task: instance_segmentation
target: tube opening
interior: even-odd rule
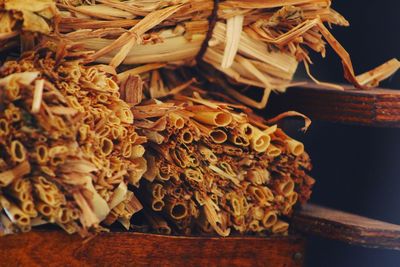
[[[154,211],[161,211],[164,206],[164,202],[161,200],[157,200],[153,201],[152,207]]]
[[[187,210],[185,205],[178,203],[174,205],[171,211],[171,214],[174,219],[181,219],[185,217],[187,213]]]
[[[266,213],[268,214],[264,217],[263,222],[263,223],[266,228],[270,227],[275,224],[276,224],[277,220],[277,215],[275,213],[269,212],[271,213]]]
[[[227,136],[226,133],[221,130],[213,130],[210,134],[210,136],[214,142],[219,144],[225,142],[227,140]]]
[[[177,119],[176,119],[175,123],[175,127],[179,129],[183,128],[184,126],[184,120],[183,118],[179,118]]]
[[[230,124],[232,120],[232,116],[231,115],[227,113],[220,112],[218,113],[217,113],[214,119],[215,124],[219,126],[226,126]]]
[[[182,136],[182,139],[184,143],[191,143],[193,141],[193,137],[191,133],[189,131],[185,131]]]
[[[286,196],[290,195],[293,192],[294,188],[294,182],[290,180],[288,181],[283,185],[282,189],[282,193]]]

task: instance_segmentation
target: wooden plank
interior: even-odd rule
[[[35,231],[27,233],[0,237],[0,266],[102,266],[141,266],[146,265],[169,266],[240,266],[293,267],[302,266],[303,262],[304,248],[305,243],[303,239],[297,236],[264,238],[260,237],[231,237],[227,238],[209,237],[179,237],[127,232],[120,232],[104,233],[86,242],[77,235],[68,235],[60,231]]]
[[[353,244],[357,244],[362,246],[389,249],[400,250],[400,225],[392,224],[356,215],[311,204],[307,204],[302,209],[295,213],[292,222],[292,228],[307,234],[312,234],[335,240],[344,241]]]
[[[290,110],[298,111],[310,117],[311,119],[352,124],[365,125],[383,127],[400,127],[400,90],[379,89],[365,90],[357,90],[351,87],[347,86],[344,91],[329,89],[316,85],[308,84],[307,86],[296,88],[289,88],[285,94],[273,95],[269,103],[268,112],[274,114]]]

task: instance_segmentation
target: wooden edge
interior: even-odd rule
[[[345,212],[323,207],[312,204],[306,204],[303,208],[295,213],[292,220],[292,228],[303,233],[316,235],[331,239],[342,241],[367,247],[400,250],[400,225],[392,224],[352,214]]]
[[[208,237],[189,237],[167,236],[128,232],[122,232],[102,233],[90,240],[84,240],[76,235],[68,235],[60,231],[33,231],[28,233],[0,237],[0,265],[9,266],[61,266],[82,266],[107,265],[124,266],[128,265],[141,266],[145,265],[176,266],[265,266],[269,267],[282,266],[291,267],[302,266],[305,243],[304,239],[298,236],[263,238],[265,237],[230,237],[226,238]]]
[[[266,114],[275,114],[290,110],[294,110],[302,113],[312,118],[310,119],[351,124],[385,127],[400,127],[400,90],[381,89],[361,90],[357,90],[347,86],[344,91],[324,88],[319,85],[308,85],[306,86],[287,89],[286,93],[272,96],[269,103]]]

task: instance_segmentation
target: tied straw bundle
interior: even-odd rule
[[[271,90],[283,91],[289,86],[293,85],[292,80],[299,61],[303,62],[309,75],[315,82],[319,83],[310,73],[308,65],[312,63],[307,51],[311,50],[325,56],[325,43],[329,43],[342,60],[345,78],[359,88],[367,88],[375,85],[395,72],[400,66],[400,62],[394,59],[367,73],[356,76],[348,53],[330,33],[324,24],[333,25],[348,26],[348,22],[331,8],[331,0],[301,0],[267,1],[232,0],[221,1],[201,0],[177,0],[173,1],[145,0],[128,1],[98,0],[93,2],[65,0],[57,3],[57,7],[61,10],[58,28],[62,37],[73,42],[81,43],[84,49],[91,52],[88,62],[106,63],[115,68],[122,64],[135,66],[125,66],[126,73],[141,74],[162,68],[203,61],[207,63],[206,68],[212,67],[221,72],[231,81],[231,85],[222,87],[228,94],[247,105],[258,108],[265,107]],[[262,88],[262,97],[257,101],[232,88],[234,84],[242,84]],[[331,87],[342,88],[336,85],[324,84]]]
[[[118,220],[129,229],[131,215],[143,208],[132,192],[128,190],[127,183],[137,185],[142,175],[146,170],[146,162],[143,157],[144,149],[142,145],[147,139],[138,135],[133,124],[133,115],[128,105],[119,98],[118,87],[111,77],[95,66],[87,67],[82,65],[78,54],[60,50],[57,55],[52,49],[55,44],[46,44],[46,46],[25,54],[17,61],[7,61],[0,69],[0,221],[3,226],[1,234],[29,231],[32,226],[48,223],[57,224],[69,233],[77,232],[83,236],[87,235],[89,231],[98,231],[102,229],[100,223],[105,220],[107,224]],[[60,58],[60,53],[66,56]]]
[[[348,22],[339,14],[331,8],[331,0],[287,0],[283,1],[215,0],[176,0],[172,1],[154,0],[119,1],[115,0],[84,1],[78,0],[36,0],[29,3],[25,0],[2,0],[0,4],[0,22],[4,22],[0,28],[0,41],[3,50],[19,45],[23,50],[32,49],[38,37],[45,35],[63,39],[79,45],[91,55],[86,62],[108,63],[111,67],[108,71],[114,73],[116,68],[124,63],[125,76],[129,73],[146,75],[150,72],[156,73],[158,69],[180,65],[192,65],[196,62],[206,62],[205,67],[209,73],[210,66],[224,74],[225,78],[215,80],[229,95],[247,105],[257,108],[265,108],[271,91],[284,91],[287,87],[297,85],[291,81],[299,62],[303,62],[311,79],[317,83],[321,83],[311,75],[309,66],[312,62],[308,54],[309,49],[325,56],[325,44],[329,43],[342,60],[345,78],[356,86],[365,89],[376,85],[399,69],[400,63],[397,59],[393,59],[371,71],[356,76],[348,53],[327,29],[325,24],[332,25],[348,26]],[[261,96],[258,100],[243,94],[237,85],[253,86]],[[343,87],[327,83],[322,84],[339,90]],[[226,77],[231,82],[226,84]]]
[[[159,233],[215,233],[222,236],[227,236],[233,231],[238,233],[279,234],[287,234],[288,221],[295,205],[299,202],[303,203],[309,199],[314,181],[306,172],[311,168],[309,157],[304,151],[303,144],[289,137],[276,125],[268,126],[252,114],[246,115],[242,106],[208,100],[195,93],[190,97],[180,93],[164,102],[151,100],[143,105],[135,106],[133,110],[138,131],[148,138],[145,156],[148,163],[148,169],[144,176],[143,182],[137,195],[145,206],[144,214],[152,230]]]

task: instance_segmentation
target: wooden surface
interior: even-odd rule
[[[322,88],[321,86],[309,84],[305,87],[295,88],[289,88],[285,94],[275,95],[272,96],[269,103],[269,112],[280,113],[289,110],[293,110],[298,111],[308,116],[312,119],[351,124],[366,125],[384,127],[400,127],[400,90],[377,89],[367,90],[356,90],[350,87],[346,87],[344,91]]]
[[[343,241],[368,247],[382,248],[400,250],[400,225],[391,224],[340,211],[335,210],[311,204],[307,204],[303,208],[294,215],[292,223],[292,228],[307,234],[313,234],[332,239]]]
[[[305,241],[298,237],[267,238],[239,237],[219,238],[203,237],[178,237],[126,232],[103,233],[93,239],[86,242],[77,235],[70,236],[60,231],[55,230],[44,232],[35,231],[28,233],[0,237],[0,266],[126,266],[141,266],[145,265],[166,266],[254,266],[277,267],[289,267],[302,266]]]

